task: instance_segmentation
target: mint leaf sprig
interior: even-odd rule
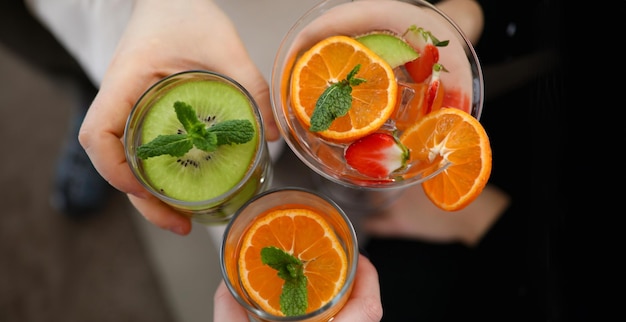
[[[428,31],[422,27],[417,27],[416,25],[412,25],[404,32],[403,36],[407,34],[409,32],[417,33],[419,35],[423,38],[424,42],[428,42],[428,38],[430,38],[434,46],[439,47],[445,47],[449,44],[449,40],[446,40],[442,41],[438,39],[429,31]]]
[[[311,122],[309,130],[313,132],[320,132],[328,129],[333,121],[337,118],[346,115],[352,104],[352,87],[367,81],[362,78],[354,78],[362,65],[358,64],[350,71],[345,79],[330,85],[317,100],[316,105],[311,117]]]
[[[194,147],[207,152],[211,152],[216,150],[218,146],[229,144],[242,144],[251,140],[254,135],[254,128],[252,124],[249,120],[229,120],[218,123],[208,127],[198,117],[195,111],[190,105],[180,101],[174,102],[174,107],[178,119],[187,133],[164,135],[160,135],[148,143],[141,145],[137,148],[137,156],[141,159],[145,159],[166,154],[176,157],[181,157]]]
[[[304,273],[303,262],[297,258],[287,253],[281,249],[273,246],[268,246],[261,249],[261,257],[262,263],[270,266],[278,271],[277,275],[285,281],[283,285],[280,300],[281,311],[287,316],[295,316],[304,314],[308,306],[308,293],[306,288],[308,280]]]

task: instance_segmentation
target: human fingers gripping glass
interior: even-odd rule
[[[138,2],[100,87],[100,91],[81,128],[80,142],[87,151],[95,167],[108,182],[120,191],[134,195],[133,202],[147,219],[160,227],[176,231],[188,232],[190,224],[154,198],[148,198],[149,194],[133,176],[122,157],[123,147],[120,141],[123,135],[125,120],[134,104],[145,90],[163,77],[185,70],[200,69],[217,71],[240,81],[259,102],[259,106],[268,130],[265,139],[274,140],[279,137],[275,124],[272,120],[267,84],[247,53],[228,17],[212,2],[202,0],[191,6],[191,1],[183,6],[178,3],[164,1],[164,7],[157,11],[150,3],[142,1]],[[183,23],[170,23],[184,16]],[[149,210],[158,212],[159,216],[145,212]],[[216,29],[222,32],[215,34]]]
[[[214,295],[214,310],[213,321],[248,322],[250,321],[245,310],[235,299],[229,291],[224,282],[225,281],[221,281]]]
[[[373,322],[381,321],[383,314],[383,309],[381,301],[380,289],[377,270],[367,257],[360,254],[353,290],[346,304],[333,320],[333,322],[350,322],[354,321]]]
[[[364,256],[360,253],[358,264],[353,290],[347,302],[338,314],[334,317],[333,322],[351,322],[355,321],[368,322],[376,322],[381,320],[383,311],[380,295],[378,277],[377,271],[371,262]],[[223,280],[219,285],[214,295],[214,321],[249,322],[248,316],[245,310],[235,299],[229,291]]]
[[[151,196],[145,199],[138,198],[132,195],[127,195],[131,203],[138,212],[144,216],[144,218],[156,226],[182,236],[189,234],[192,228],[191,219],[187,216],[183,215],[176,211],[171,207],[162,202],[155,197]]]
[[[80,130],[79,139],[97,170],[113,187],[129,195],[133,204],[144,217],[160,228],[171,230],[183,235],[189,233],[191,226],[189,219],[179,215],[173,210],[152,196],[134,177],[126,160],[122,138],[126,121],[134,103],[147,86],[141,85],[156,81],[156,77],[140,72],[141,68],[137,67],[126,68],[126,61],[117,61],[109,70],[100,89],[85,118]]]

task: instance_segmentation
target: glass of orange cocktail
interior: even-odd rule
[[[223,279],[236,300],[246,309],[252,321],[330,321],[346,302],[352,290],[356,272],[358,253],[356,233],[346,214],[330,199],[320,194],[301,188],[285,187],[266,191],[254,197],[239,210],[226,227],[220,254]]]
[[[430,3],[419,0],[324,0],[302,16],[285,36],[279,48],[272,71],[271,96],[275,117],[285,141],[299,158],[322,178],[321,183],[335,185],[335,189],[366,191],[390,191],[420,183],[433,185],[427,191],[445,210],[456,210],[471,201],[483,187],[490,172],[491,154],[487,137],[479,122],[483,104],[483,79],[479,61],[471,43],[455,23]],[[453,205],[447,205],[447,196],[442,196],[446,182],[462,183]],[[352,198],[359,203],[368,202],[360,198]]]

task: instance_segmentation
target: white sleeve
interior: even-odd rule
[[[113,56],[116,47],[130,17],[135,0],[25,0],[26,5],[34,16],[39,19],[78,62],[95,85],[99,87],[104,75]]]
[[[78,62],[95,86],[99,87],[116,49],[118,43],[130,18],[136,0],[24,0],[31,13],[46,27]],[[270,79],[273,58],[283,36],[297,18],[319,0],[273,0],[271,7],[260,1],[236,0],[214,0],[218,5],[228,14],[241,32],[242,39],[250,51],[251,57],[263,73],[266,79]],[[270,154],[274,162],[282,153],[284,142],[280,140],[275,142],[269,142]],[[268,21],[273,22],[260,30],[258,25]]]

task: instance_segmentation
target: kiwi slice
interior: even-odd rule
[[[259,138],[259,129],[251,103],[245,95],[232,85],[212,80],[193,80],[180,84],[176,84],[165,94],[158,98],[144,119],[141,137],[142,142],[149,142],[159,135],[181,133],[185,130],[177,117],[174,107],[175,101],[182,101],[192,106],[199,118],[209,126],[227,120],[248,120],[256,127],[253,139],[244,144],[224,145],[219,146],[216,151],[206,152],[194,147],[182,157],[173,157],[169,155],[163,155],[142,160],[143,173],[154,189],[162,194],[175,199],[192,202],[206,200],[219,196],[235,186],[244,177],[255,157]]]
[[[396,35],[389,32],[377,31],[356,37],[355,39],[377,54],[389,64],[393,69],[419,57],[419,53],[409,44],[403,39]]]

